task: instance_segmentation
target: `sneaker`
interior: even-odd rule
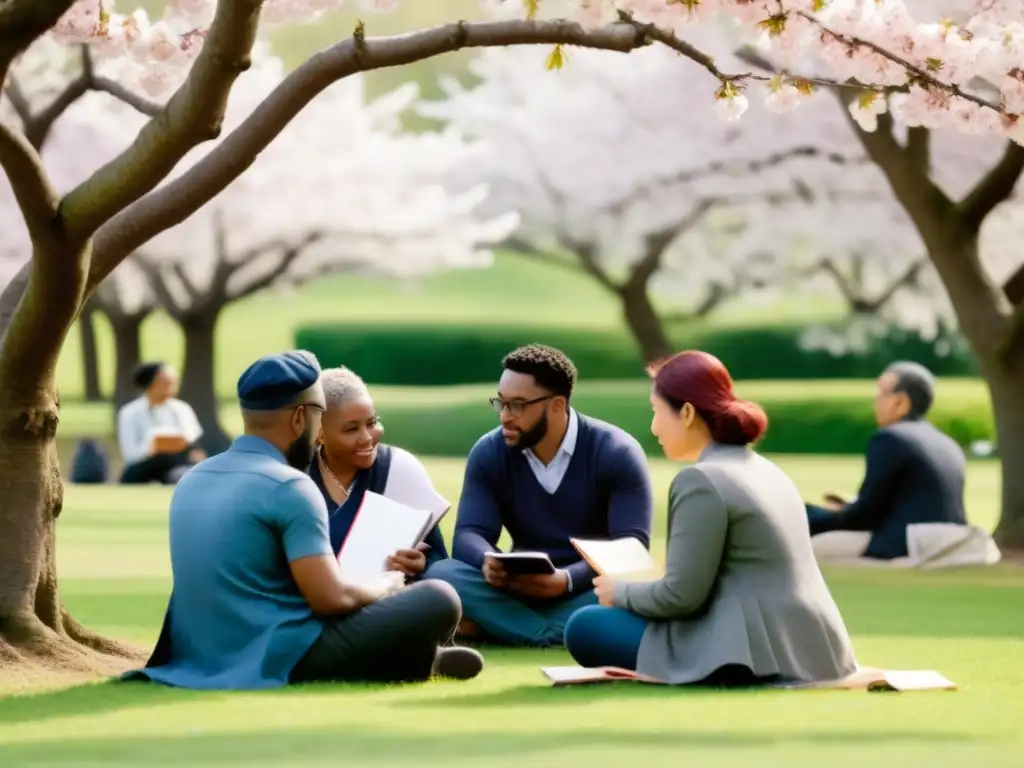
[[[438,648],[432,670],[434,676],[463,680],[475,678],[482,670],[484,666],[484,659],[481,653],[470,648],[456,646]]]

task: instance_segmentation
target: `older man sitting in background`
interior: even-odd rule
[[[812,542],[819,560],[838,561],[855,559],[900,562],[919,559],[924,555],[908,551],[913,547],[913,529],[943,532],[943,541],[960,541],[976,532],[986,539],[988,533],[967,526],[964,502],[966,458],[960,445],[925,419],[934,399],[935,381],[930,371],[914,362],[898,362],[889,366],[878,379],[874,408],[878,430],[871,438],[866,449],[866,472],[857,497],[848,502],[833,494],[825,497],[826,506],[807,505]],[[949,545],[937,544],[937,551]]]

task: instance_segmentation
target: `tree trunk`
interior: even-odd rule
[[[98,352],[95,331],[95,314],[97,310],[91,302],[87,302],[79,317],[78,324],[83,370],[84,395],[86,402],[101,402],[103,397],[100,385]]]
[[[997,447],[1001,469],[1001,515],[995,534],[996,541],[1003,548],[1020,550],[1024,548],[1024,446],[1024,367],[1018,363],[1018,367],[1011,369],[1005,368],[987,377],[991,395]]]
[[[637,286],[627,283],[618,292],[622,305],[623,317],[631,334],[639,345],[645,362],[652,363],[671,354],[671,346],[662,322],[650,299],[646,284]]]
[[[151,312],[147,310],[139,313],[119,313],[106,311],[114,335],[115,353],[115,373],[114,406],[115,412],[125,404],[138,395],[132,379],[135,369],[141,361],[141,326]]]
[[[1019,351],[1007,359],[1000,343],[1007,331],[1005,318],[992,298],[993,290],[986,282],[980,267],[968,272],[967,268],[979,262],[977,235],[953,232],[942,237],[940,247],[933,247],[930,254],[950,295],[960,329],[967,341],[989,390],[1001,471],[1001,513],[995,536],[1000,546],[1009,549],[1024,549],[1024,459],[1024,359]]]
[[[76,622],[62,607],[58,587],[55,552],[55,524],[63,505],[63,490],[55,438],[59,417],[59,401],[55,382],[56,356],[75,318],[76,309],[73,286],[50,289],[49,302],[42,299],[43,290],[30,285],[20,306],[5,317],[10,317],[0,350],[0,675],[51,675],[112,674],[144,659],[141,649],[93,634]],[[68,268],[68,278],[75,280],[75,270]],[[38,278],[37,287],[50,276]]]
[[[200,442],[209,455],[220,453],[229,447],[231,440],[220,423],[214,371],[215,353],[215,331],[220,312],[219,306],[215,310],[185,314],[177,318],[184,334],[185,344],[185,358],[182,375],[180,397],[191,405],[195,411],[204,432]]]

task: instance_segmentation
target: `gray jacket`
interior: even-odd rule
[[[639,649],[638,672],[674,684],[697,682],[728,663],[748,666],[757,675],[807,681],[835,680],[857,669],[851,639],[815,560],[804,503],[795,485],[779,467],[748,448],[714,444],[703,452],[697,463],[678,472],[670,488],[666,574],[658,581],[616,584],[614,604],[650,620]]]

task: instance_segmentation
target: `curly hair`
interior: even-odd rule
[[[503,369],[533,377],[538,385],[558,396],[564,396],[568,401],[571,397],[577,376],[577,371],[571,360],[560,350],[542,344],[530,344],[518,348],[506,355],[502,362]]]

